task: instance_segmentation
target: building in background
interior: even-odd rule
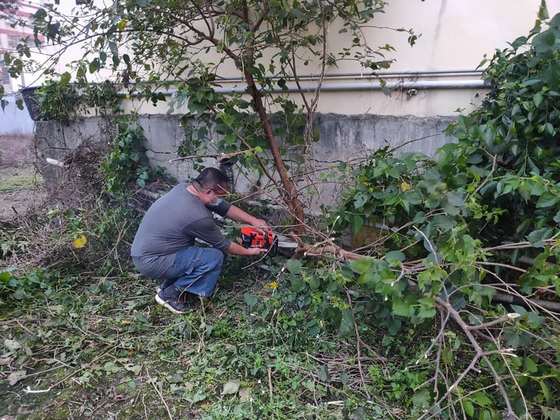
[[[15,52],[19,43],[25,42],[33,46],[33,40],[32,17],[42,4],[39,0],[14,0],[10,1],[5,1],[2,9],[0,9],[1,14],[9,19],[0,19],[0,82],[4,88],[5,93],[9,94],[17,91],[31,81],[25,79],[30,77],[24,74],[18,79],[11,79],[6,68],[3,57],[5,52]]]

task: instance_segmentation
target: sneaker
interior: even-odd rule
[[[177,301],[186,306],[190,306],[193,302],[197,296],[187,292],[183,291],[184,292],[181,292],[177,300]]]
[[[166,308],[172,312],[176,314],[182,314],[186,313],[188,308],[185,304],[180,302],[175,299],[164,298],[161,294],[161,291],[155,295],[155,299],[157,303]]]

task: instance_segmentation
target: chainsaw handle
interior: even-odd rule
[[[248,248],[258,248],[266,250],[270,255],[277,255],[278,239],[271,229],[266,230],[253,226],[243,226],[241,229],[241,242],[243,247]]]

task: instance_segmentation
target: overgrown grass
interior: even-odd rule
[[[24,189],[32,189],[42,184],[43,180],[41,176],[35,172],[34,168],[30,167],[18,169],[12,168],[8,168],[0,170],[0,193],[12,192]]]
[[[334,336],[320,335],[313,337],[303,334],[279,314],[265,318],[251,311],[244,298],[249,293],[266,302],[277,291],[266,286],[267,272],[242,273],[231,269],[225,276],[215,297],[184,316],[175,316],[154,303],[154,285],[151,280],[132,275],[106,278],[82,276],[58,279],[45,292],[34,299],[8,303],[2,310],[0,329],[3,346],[0,362],[0,415],[22,415],[32,418],[64,418],[85,416],[131,418],[186,418],[334,418],[368,412],[368,417],[387,418],[399,415],[403,411],[388,405],[378,396],[369,398],[357,387],[351,385],[358,376],[354,346]],[[367,358],[369,371],[382,373],[387,367],[373,358]]]

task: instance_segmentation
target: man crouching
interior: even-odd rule
[[[234,220],[267,230],[269,227],[264,220],[259,219],[228,203],[221,198],[230,191],[226,175],[216,168],[205,168],[191,184],[180,183],[152,204],[144,216],[133,241],[131,254],[135,267],[145,276],[162,280],[155,298],[158,303],[176,314],[185,313],[189,306],[189,299],[195,296],[209,297],[213,294],[221,271],[225,253],[236,255],[250,256],[262,253],[267,251],[259,248],[246,248],[225,238],[212,218],[211,211]],[[195,246],[195,237],[209,244],[211,248],[199,247]]]

